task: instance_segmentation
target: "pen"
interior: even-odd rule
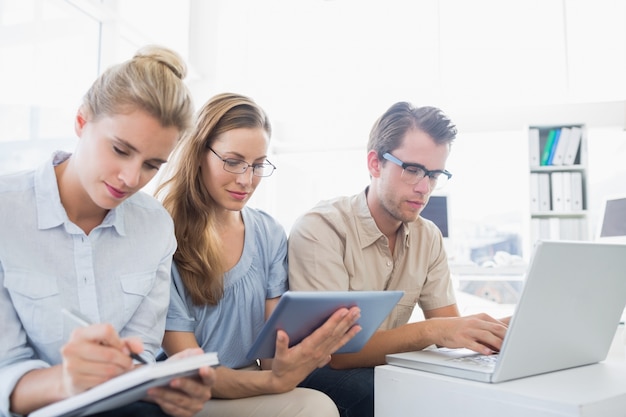
[[[62,312],[63,314],[77,324],[84,327],[92,324],[88,319],[76,310],[70,310],[63,307]],[[147,364],[146,360],[137,354],[131,351],[130,356],[131,358],[143,364]]]

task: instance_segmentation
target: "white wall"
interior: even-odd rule
[[[528,227],[528,173],[525,129],[530,124],[584,123],[589,126],[590,190],[600,181],[597,189],[614,187],[599,180],[610,171],[617,182],[626,179],[620,165],[606,166],[603,161],[619,152],[626,112],[626,3],[606,0],[587,2],[574,0],[516,1],[484,0],[375,1],[365,0],[305,1],[273,0],[221,0],[203,4],[204,12],[218,14],[217,29],[205,34],[208,48],[196,50],[213,58],[209,78],[204,85],[206,97],[225,89],[251,95],[268,111],[275,125],[272,160],[279,168],[274,177],[264,180],[253,203],[270,211],[289,229],[295,217],[322,199],[357,192],[367,183],[364,151],[371,124],[394,101],[407,100],[419,105],[439,105],[458,125],[460,133],[448,166],[455,176],[444,192],[451,196],[451,232],[458,243],[451,250],[461,258],[473,238],[495,232],[510,231],[525,234]],[[603,192],[590,192],[590,210]],[[202,0],[192,1],[192,8]]]
[[[105,10],[89,11],[111,23],[114,6],[125,19],[105,27],[107,50],[131,54],[137,42],[156,42],[177,47],[192,67],[189,82],[198,106],[218,92],[233,91],[251,95],[267,110],[274,124],[271,161],[279,167],[275,175],[264,180],[252,203],[273,213],[288,229],[297,216],[321,199],[357,192],[368,183],[364,150],[371,125],[394,101],[407,100],[419,105],[438,105],[451,116],[461,131],[448,165],[455,176],[445,192],[451,196],[451,234],[489,233],[489,229],[524,231],[527,212],[526,126],[530,124],[583,123],[589,126],[589,204],[593,212],[605,194],[624,191],[626,175],[622,162],[625,153],[626,47],[626,1],[536,0],[532,1],[492,0],[389,0],[384,2],[367,0],[165,0],[104,1]],[[73,148],[71,112],[52,119],[68,128],[64,137],[38,142],[0,143],[0,173],[34,165],[56,147]],[[27,9],[31,2],[5,1],[0,28],[1,38],[16,44],[71,33],[62,29],[61,20],[34,32],[19,23],[6,25],[8,3]],[[16,102],[7,100],[7,91],[32,91],[32,79],[43,80],[34,74],[20,79],[18,66],[1,65],[0,105],[16,109]],[[49,75],[58,70],[91,73],[82,67],[73,67],[68,57],[84,57],[71,48],[65,51],[49,50]],[[39,90],[51,89],[71,109],[80,98],[73,85],[59,92],[46,82],[37,85]],[[104,53],[103,66],[121,57]],[[71,0],[78,8],[92,3],[85,0]],[[13,43],[1,43],[2,51],[13,50]],[[189,10],[189,29],[180,16]],[[73,16],[77,9],[71,5],[63,12]],[[15,117],[3,111],[0,122]],[[151,13],[136,13],[137,9],[151,7]],[[176,13],[162,13],[179,3]],[[46,68],[37,60],[29,68]],[[146,16],[149,23],[132,22]],[[65,2],[47,2],[47,7]]]
[[[511,112],[530,110],[535,106],[622,101],[626,99],[626,2],[607,0],[591,2],[575,0],[512,1],[490,0],[391,0],[383,2],[370,0],[212,0],[191,0],[198,27],[205,23],[204,37],[190,53],[208,62],[204,90],[197,95],[206,98],[219,91],[232,90],[252,95],[268,109],[277,127],[275,141],[286,148],[311,147],[360,146],[374,119],[396,100],[408,100],[420,104],[436,105],[453,112],[457,119],[471,114],[474,130],[503,130],[519,128],[510,124],[505,128],[497,118],[512,119],[502,111],[509,108]],[[205,27],[213,22],[216,26],[210,30]]]

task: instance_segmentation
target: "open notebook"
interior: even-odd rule
[[[606,358],[623,310],[626,304],[626,244],[606,244],[595,242],[551,241],[538,241],[535,247],[526,278],[523,291],[512,318],[500,353],[489,359],[467,349],[431,349],[387,355],[387,363],[394,365],[485,382],[500,382],[599,362]]]
[[[208,352],[203,354],[176,359],[172,359],[140,366],[131,371],[109,380],[86,391],[61,401],[54,403],[30,413],[28,417],[81,417],[114,409],[145,398],[148,390],[153,387],[160,386],[166,386],[173,378],[194,376],[198,373],[198,369],[203,366],[216,366],[220,363],[216,352]]]

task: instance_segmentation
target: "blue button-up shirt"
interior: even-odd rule
[[[17,381],[28,371],[61,363],[60,349],[75,326],[61,312],[64,307],[79,310],[93,322],[111,323],[122,337],[137,336],[143,340],[146,351],[142,356],[151,361],[161,345],[169,299],[172,256],[176,246],[172,218],[157,200],[142,192],[138,192],[110,211],[102,223],[87,235],[69,220],[59,196],[54,167],[70,156],[65,153],[58,153],[38,170],[0,177],[0,416],[9,416],[9,398]]]

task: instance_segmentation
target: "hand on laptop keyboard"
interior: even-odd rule
[[[477,355],[472,355],[456,358],[450,359],[451,362],[471,363],[479,366],[484,367],[490,368],[495,366],[498,358],[498,354],[484,355],[479,354]]]

